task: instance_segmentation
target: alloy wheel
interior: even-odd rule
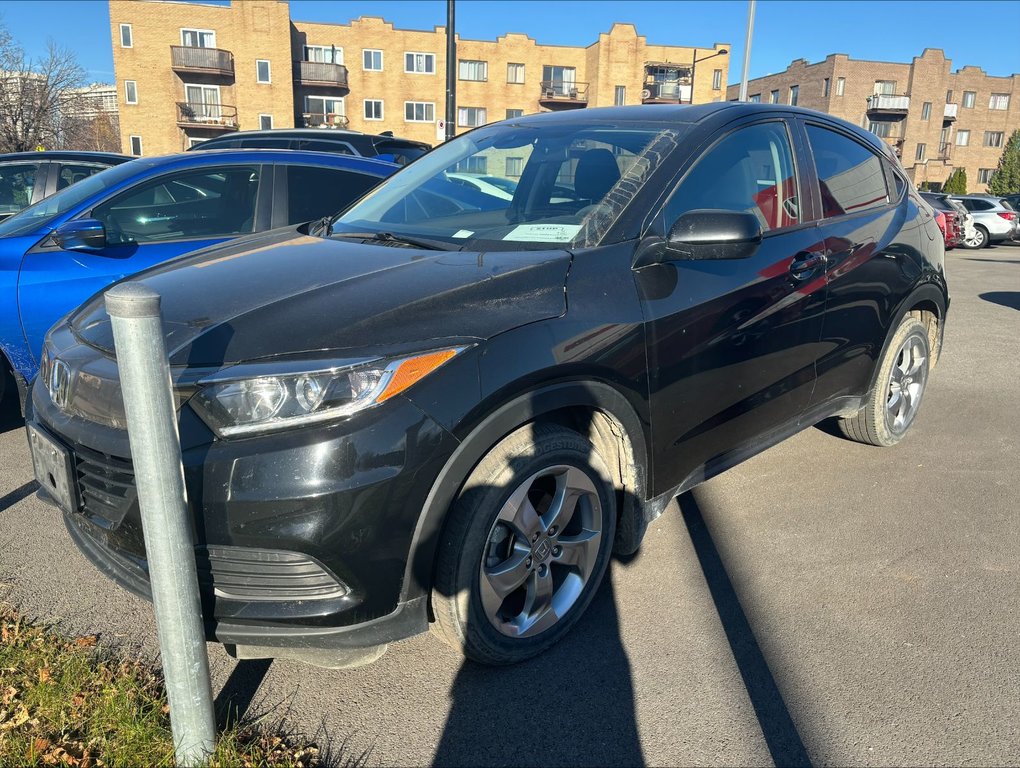
[[[886,402],[886,417],[889,430],[898,435],[903,433],[908,428],[917,412],[925,387],[928,370],[928,361],[924,342],[917,334],[908,337],[901,346],[891,371]]]
[[[482,607],[489,621],[500,633],[513,638],[530,637],[548,630],[564,617],[583,592],[597,564],[603,528],[603,514],[595,484],[585,472],[575,466],[557,465],[541,470],[519,485],[501,508],[490,530],[481,563],[479,583]]]

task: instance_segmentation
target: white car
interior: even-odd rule
[[[470,174],[457,172],[447,172],[446,176],[449,180],[472,187],[484,193],[500,199],[509,201],[513,199],[513,193],[502,186],[498,186],[492,182],[485,179],[489,178]]]

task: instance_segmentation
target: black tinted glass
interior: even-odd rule
[[[296,139],[293,148],[300,150],[324,152],[353,155],[354,153],[351,147],[346,143],[334,141],[315,139]]]
[[[60,171],[57,182],[57,189],[58,191],[81,181],[105,169],[104,166],[89,164],[69,164],[65,163],[60,166]]]
[[[288,187],[288,224],[297,224],[335,215],[380,183],[383,179],[365,174],[336,169],[295,165],[289,165],[287,169]]]
[[[0,166],[0,213],[9,214],[17,212],[31,204],[37,173],[39,168],[39,164],[9,164]]]
[[[829,217],[852,213],[882,206],[888,203],[889,199],[885,176],[880,159],[877,155],[854,140],[833,131],[810,124],[807,129],[819,182],[824,216]]]

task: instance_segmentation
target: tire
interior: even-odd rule
[[[877,369],[875,381],[864,407],[852,417],[838,420],[839,428],[847,438],[863,443],[883,447],[895,445],[905,437],[915,419],[920,406],[932,366],[932,360],[927,326],[914,316],[908,314],[897,328]]]
[[[472,472],[451,508],[440,542],[431,602],[436,622],[431,626],[440,638],[472,660],[489,665],[512,665],[546,651],[568,632],[591,602],[605,573],[612,549],[616,522],[616,494],[607,466],[592,444],[577,432],[557,425],[535,423],[516,430],[491,449]],[[575,497],[575,504],[561,502]]]
[[[987,230],[983,227],[979,225],[975,225],[975,234],[973,238],[969,239],[964,239],[961,244],[968,249],[978,249],[985,247],[989,244],[989,236]]]

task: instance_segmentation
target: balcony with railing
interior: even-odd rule
[[[646,81],[642,88],[642,103],[649,104],[661,103],[684,104],[690,104],[692,99],[692,86],[689,79],[668,80]]]
[[[294,80],[302,85],[348,90],[348,70],[344,65],[325,62],[305,61],[295,61],[294,66]]]
[[[225,105],[214,103],[192,102],[177,102],[177,125],[184,128],[201,128],[222,131],[238,131],[237,110],[235,106]]]
[[[958,104],[954,103],[947,103],[944,108],[943,122],[946,124],[953,122],[957,119],[958,109]]]
[[[338,129],[346,129],[349,125],[349,118],[343,114],[337,113],[304,113],[301,115],[303,127],[309,128]]]
[[[541,94],[539,100],[540,105],[551,109],[568,108],[579,108],[587,106],[588,98],[588,82],[562,81],[552,80],[541,82]]]
[[[938,154],[936,159],[946,161],[951,160],[953,143],[951,142],[940,142],[939,147]]]
[[[906,95],[876,94],[867,98],[867,115],[872,116],[879,115],[894,119],[901,119],[907,115],[910,103],[910,97]]]
[[[220,49],[186,46],[171,46],[171,69],[177,72],[207,74],[233,77],[234,73],[234,64],[232,52]]]

